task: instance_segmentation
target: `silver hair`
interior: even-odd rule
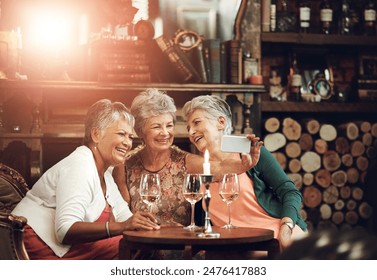
[[[182,109],[184,117],[187,121],[190,116],[195,110],[200,109],[205,111],[215,119],[221,116],[225,117],[226,121],[224,130],[224,134],[229,135],[232,131],[232,115],[230,107],[227,102],[220,97],[215,95],[202,95],[194,98],[190,101],[186,102]]]
[[[112,125],[115,122],[122,118],[128,122],[132,127],[136,123],[134,118],[131,114],[129,110],[123,103],[119,102],[112,102],[108,99],[101,99],[93,104],[89,109],[85,118],[85,127],[84,144],[87,145],[92,142],[91,132],[93,128],[98,128],[101,132]]]
[[[163,91],[153,88],[149,88],[142,92],[134,98],[130,108],[132,114],[135,118],[135,131],[140,138],[142,138],[144,133],[144,127],[146,122],[149,118],[157,116],[168,113],[173,117],[173,121],[176,122],[176,107],[173,98],[169,96]]]

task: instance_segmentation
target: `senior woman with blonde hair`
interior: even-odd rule
[[[113,259],[118,257],[119,243],[123,231],[137,229],[151,230],[159,228],[152,214],[145,212],[131,213],[127,204],[123,199],[114,181],[111,173],[113,166],[124,163],[126,153],[132,148],[134,118],[123,104],[119,102],[112,102],[107,99],[102,99],[93,104],[89,109],[85,119],[85,129],[84,144],[76,149],[69,155],[47,170],[15,208],[13,214],[26,217],[28,222],[24,232],[25,247],[31,259]]]
[[[302,202],[302,195],[289,178],[269,151],[262,146],[260,150],[260,158],[256,165],[239,175],[240,187],[239,197],[232,205],[232,224],[241,227],[248,227],[267,228],[274,231],[275,237],[279,239],[282,248],[289,246],[293,239],[304,236],[307,226],[300,214],[300,209]],[[239,156],[234,153],[225,153],[220,150],[222,136],[231,132],[232,122],[230,106],[223,99],[217,96],[203,95],[194,98],[183,106],[183,113],[186,120],[190,140],[201,153],[207,149],[213,160],[225,161]],[[211,184],[211,220],[215,226],[223,226],[228,220],[226,205],[218,194],[218,184]]]

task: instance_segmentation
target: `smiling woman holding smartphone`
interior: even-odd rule
[[[303,197],[270,152],[262,146],[262,141],[258,142],[250,147],[260,147],[260,157],[258,162],[253,168],[239,175],[239,180],[241,188],[237,200],[232,205],[232,224],[241,227],[249,227],[273,229],[275,238],[279,239],[282,248],[288,247],[294,239],[306,235],[307,226],[300,214],[300,209]],[[183,106],[183,113],[186,120],[190,140],[200,152],[208,150],[212,160],[222,161],[239,157],[238,150],[240,143],[234,144],[243,139],[225,137],[225,142],[231,139],[224,149],[232,152],[222,152],[221,145],[225,135],[231,135],[232,115],[229,105],[221,98],[213,95],[202,95],[194,98]],[[218,195],[213,195],[211,199],[211,220],[215,226],[222,226],[228,222],[228,215],[225,204]],[[211,194],[218,193],[220,187],[216,183],[211,185]]]

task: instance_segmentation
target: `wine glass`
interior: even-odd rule
[[[201,190],[200,174],[185,174],[183,188],[183,193],[184,197],[191,205],[191,224],[188,226],[183,228],[194,231],[201,229],[201,227],[195,225],[194,216],[195,207],[195,203],[199,201],[203,197],[203,193]]]
[[[236,226],[232,225],[231,222],[231,203],[238,198],[240,190],[239,180],[238,179],[238,175],[235,173],[226,173],[228,174],[224,174],[223,178],[221,184],[220,182],[219,194],[222,200],[227,204],[228,210],[228,223],[223,226],[222,228],[229,229],[236,228]]]
[[[151,214],[152,212],[152,207],[155,202],[160,198],[161,192],[160,179],[159,174],[155,173],[143,173],[141,177],[139,192],[141,197],[142,201],[148,205],[148,209]]]

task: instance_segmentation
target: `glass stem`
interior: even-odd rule
[[[191,225],[194,226],[195,224],[194,220],[194,216],[195,204],[191,204]]]
[[[230,208],[231,204],[229,202],[228,205],[228,225],[231,225],[231,209]]]

